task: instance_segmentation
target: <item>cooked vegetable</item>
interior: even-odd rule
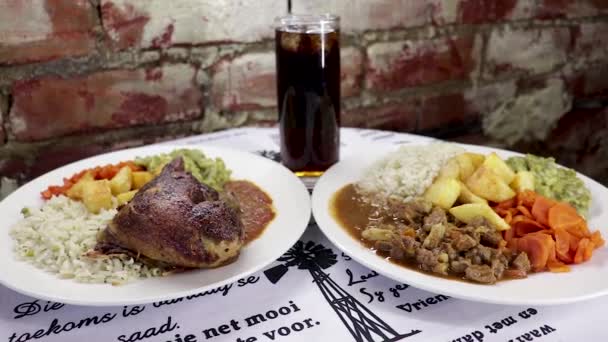
[[[591,200],[590,192],[582,180],[577,177],[574,170],[557,165],[554,158],[544,158],[528,154],[524,157],[515,157],[509,158],[506,162],[514,171],[529,171],[533,173],[535,177],[535,186],[534,190],[540,195],[557,200],[557,201],[566,202],[575,207],[579,214],[583,216],[587,214]]]
[[[194,149],[180,149],[168,153],[142,158],[136,158],[135,163],[144,167],[155,175],[159,173],[163,166],[176,157],[181,156],[184,161],[186,171],[190,172],[196,179],[218,191],[222,191],[224,184],[230,179],[231,171],[225,165],[221,158],[217,158],[213,159],[206,156],[202,151]]]
[[[49,186],[46,190],[41,193],[42,198],[46,200],[50,199],[53,196],[66,195],[68,190],[78,182],[83,177],[88,173],[92,174],[95,180],[105,179],[109,180],[116,175],[122,167],[127,166],[133,171],[139,171],[143,169],[139,166],[135,165],[132,161],[127,161],[112,165],[110,164],[89,169],[86,169],[73,175],[72,177],[63,179],[64,184],[60,186]]]
[[[460,180],[465,180],[473,174],[473,173],[476,169],[470,156],[471,155],[464,153],[466,154],[461,154],[455,157],[455,159],[457,162],[459,166],[460,173],[459,174]]]
[[[511,168],[495,153],[490,153],[485,159],[482,165],[483,166],[490,170],[501,178],[506,184],[510,184],[513,180],[515,178],[515,174]]]
[[[459,181],[460,187],[460,194],[458,198],[458,201],[464,204],[469,203],[477,203],[488,204],[487,200],[484,199],[474,194],[464,183],[460,182]]]
[[[86,182],[83,187],[82,194],[82,200],[84,204],[90,212],[95,214],[99,213],[101,209],[108,209],[112,208],[112,194],[110,186],[110,182],[107,180],[99,180],[95,181]]]
[[[154,178],[154,176],[152,173],[145,171],[137,171],[132,173],[133,181],[132,189],[139,189]]]
[[[530,190],[534,191],[534,173],[527,171],[518,171],[514,179],[510,185],[513,190],[517,192],[522,192],[526,190]]]
[[[122,193],[116,196],[118,202],[118,206],[120,206],[127,203],[132,200],[135,195],[138,191],[139,190],[133,190],[128,192]]]
[[[483,217],[489,222],[498,230],[507,230],[512,229],[507,222],[506,222],[495,212],[492,209],[489,205],[480,203],[470,203],[451,208],[449,211],[452,215],[462,222],[469,223],[473,222],[477,217]]]
[[[512,229],[502,235],[508,242],[508,247],[520,252],[522,251],[527,253],[535,271],[542,271],[547,269],[552,272],[569,272],[568,264],[585,262],[592,257],[593,250],[604,245],[604,241],[599,231],[591,233],[584,218],[578,214],[575,208],[565,202],[558,202],[540,195],[530,190],[518,193],[516,198],[499,203],[493,210],[511,224]]]
[[[452,207],[458,198],[460,193],[460,186],[459,182],[455,179],[443,178],[439,178],[427,189],[424,195],[424,198],[434,204],[446,210]]]
[[[495,202],[500,202],[514,197],[516,193],[512,190],[506,182],[491,169],[484,164],[480,167],[469,177],[465,183],[470,190],[479,197]]]
[[[123,166],[115,176],[111,178],[110,183],[110,187],[113,195],[118,195],[130,191],[132,187],[132,170],[127,166]]]
[[[468,156],[472,163],[474,168],[476,169],[482,165],[486,157],[482,154],[469,152],[465,152],[464,155]]]
[[[88,182],[94,181],[94,176],[92,172],[88,171],[73,186],[67,190],[66,195],[70,198],[76,200],[81,200],[83,196],[83,191],[84,185]]]

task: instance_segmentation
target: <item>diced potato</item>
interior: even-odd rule
[[[465,183],[468,188],[476,195],[490,201],[496,202],[500,202],[514,197],[517,194],[509,187],[508,183],[504,182],[498,175],[484,165],[482,165],[469,177]]]
[[[132,179],[133,183],[132,185],[132,189],[139,189],[154,178],[154,176],[151,172],[143,171],[137,171],[132,173]]]
[[[446,163],[440,170],[438,175],[437,178],[439,178],[458,179],[460,175],[460,167],[458,161],[454,158],[450,158]]]
[[[487,200],[476,195],[464,184],[465,183],[459,182],[461,189],[459,197],[458,196],[458,201],[464,204],[469,203],[475,203],[488,204]]]
[[[123,166],[115,176],[111,179],[110,184],[111,191],[113,195],[116,195],[127,192],[131,190],[133,178],[132,177],[132,170],[127,166]]]
[[[367,228],[369,229],[365,229],[362,233],[362,237],[366,240],[373,241],[390,241],[394,238],[396,234],[392,231],[388,229],[374,228]]]
[[[535,191],[535,178],[533,173],[529,171],[518,171],[512,183],[510,184],[511,188],[517,192],[521,192],[525,190],[530,190]]]
[[[460,171],[460,180],[466,180],[475,170],[476,169],[473,163],[468,154],[464,153],[457,156],[455,158],[459,165]]]
[[[135,195],[138,191],[139,190],[133,190],[128,192],[122,193],[116,196],[118,203],[119,206],[127,203],[132,200]]]
[[[463,153],[468,156],[472,163],[475,169],[476,169],[482,165],[486,157],[483,154],[468,152]]]
[[[89,211],[96,214],[100,212],[101,209],[108,209],[112,208],[112,194],[110,186],[110,181],[106,180],[99,180],[95,181],[91,181],[84,184],[83,188],[82,197],[82,201]]]
[[[460,191],[460,186],[459,182],[455,179],[447,178],[439,178],[427,189],[424,195],[424,198],[434,204],[446,210],[451,208],[458,198]]]
[[[94,177],[92,173],[90,172],[86,172],[66,193],[66,195],[70,198],[74,200],[81,200],[82,198],[83,188],[86,182],[89,182],[94,181]]]
[[[515,177],[515,174],[511,168],[495,153],[490,153],[485,159],[482,165],[494,172],[497,175],[507,184],[511,183]]]
[[[510,229],[509,224],[505,221],[497,214],[493,210],[489,205],[480,203],[471,203],[469,204],[464,204],[450,209],[449,212],[455,217],[459,220],[466,223],[470,223],[476,218],[480,216],[484,218],[496,228],[496,229],[501,231]]]

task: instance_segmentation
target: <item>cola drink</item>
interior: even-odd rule
[[[278,105],[281,148],[281,157],[283,164],[300,176],[318,176],[339,160],[340,94],[340,42],[339,17],[330,15],[306,16],[291,15],[277,19],[275,31]]]

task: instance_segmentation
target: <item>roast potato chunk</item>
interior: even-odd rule
[[[485,163],[475,171],[467,180],[465,184],[475,195],[494,202],[499,202],[510,199],[516,195],[515,193],[503,179],[491,170],[486,167]]]
[[[129,166],[123,166],[115,176],[111,179],[110,184],[111,191],[113,195],[116,195],[130,191],[132,186],[132,171]]]
[[[133,180],[132,189],[139,189],[154,178],[154,176],[151,172],[143,171],[137,171],[132,173]]]
[[[82,196],[82,200],[87,209],[91,212],[96,214],[100,212],[101,209],[108,209],[112,208],[112,194],[110,186],[110,182],[107,180],[99,180],[95,181],[86,182],[83,187]]]
[[[132,200],[132,199],[138,191],[139,190],[133,190],[128,192],[122,193],[116,196],[118,203],[119,206],[127,203]]]
[[[456,160],[459,165],[460,172],[459,176],[461,180],[466,180],[474,172],[476,168],[473,163],[473,162],[468,154],[464,153],[455,157]]]
[[[482,165],[485,159],[485,155],[477,153],[467,152],[465,152],[464,155],[468,156],[472,163],[474,168],[476,169]]]
[[[511,188],[517,192],[522,192],[525,190],[530,190],[535,191],[535,181],[534,174],[529,171],[518,171],[512,183],[510,184]]]
[[[86,172],[66,193],[66,194],[70,199],[77,200],[81,200],[83,196],[83,189],[86,183],[89,182],[94,181],[94,177],[92,173],[90,172]]]
[[[458,201],[464,204],[469,203],[480,203],[485,204],[489,203],[485,199],[478,196],[473,193],[464,183],[460,182],[460,194],[458,198]]]
[[[455,179],[447,178],[439,178],[427,189],[423,197],[430,202],[446,210],[452,207],[452,206],[457,200],[460,193],[460,186],[459,182]]]
[[[480,203],[472,203],[468,204],[464,204],[450,209],[449,212],[455,217],[459,220],[466,223],[471,223],[475,218],[479,217],[483,217],[497,229],[501,231],[510,229],[509,224],[505,221],[497,214],[493,210],[489,205]]]
[[[501,178],[506,184],[510,184],[515,178],[515,174],[511,168],[495,153],[493,152],[486,157],[482,165],[493,172]]]
[[[440,170],[438,175],[437,178],[459,179],[460,175],[460,167],[458,161],[454,158],[450,158],[446,163]]]

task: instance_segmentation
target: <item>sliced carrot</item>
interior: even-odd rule
[[[537,196],[533,205],[531,213],[537,221],[544,225],[549,226],[548,217],[548,213],[549,209],[557,203],[557,202],[550,200],[543,196]]]
[[[503,232],[503,239],[508,242],[507,243],[511,241],[512,238],[513,240],[514,234],[514,230],[512,227],[511,229],[505,230]]]
[[[560,273],[569,272],[571,268],[567,265],[559,261],[550,261],[547,263],[547,267],[551,273]]]
[[[516,197],[509,199],[498,203],[496,207],[497,208],[504,209],[508,209],[514,207],[516,203]]]
[[[554,229],[567,229],[570,227],[576,227],[584,223],[584,219],[579,215],[574,208],[567,204],[560,202],[551,207],[548,212],[548,220],[549,226]]]
[[[523,219],[518,221],[512,224],[512,230],[514,230],[516,236],[521,237],[526,235],[532,233],[540,231],[545,230],[544,226],[537,222],[528,218]]]
[[[534,219],[533,215],[530,212],[526,207],[519,205],[521,206],[517,206],[517,209],[525,216],[531,219]]]
[[[532,207],[534,203],[536,197],[536,193],[532,191],[528,190],[524,190],[526,191],[520,192],[517,194],[516,199],[517,206],[521,206],[522,205],[528,207]]]
[[[605,243],[605,241],[602,237],[600,232],[598,231],[596,231],[591,234],[591,240],[593,243],[595,248],[603,247]]]
[[[557,259],[566,263],[572,263],[573,259],[570,253],[570,243],[571,235],[563,229],[554,230],[556,245],[556,251]]]
[[[507,224],[510,224],[512,220],[513,216],[512,216],[511,212],[507,211],[507,213],[503,218]]]
[[[576,264],[582,263],[584,261],[585,251],[588,246],[590,242],[590,240],[586,238],[582,238],[579,242],[574,258],[573,262]]]
[[[525,252],[529,257],[533,270],[537,272],[545,269],[550,256],[555,252],[555,243],[551,236],[549,235],[536,232],[528,234],[518,239],[517,244],[517,250]]]

